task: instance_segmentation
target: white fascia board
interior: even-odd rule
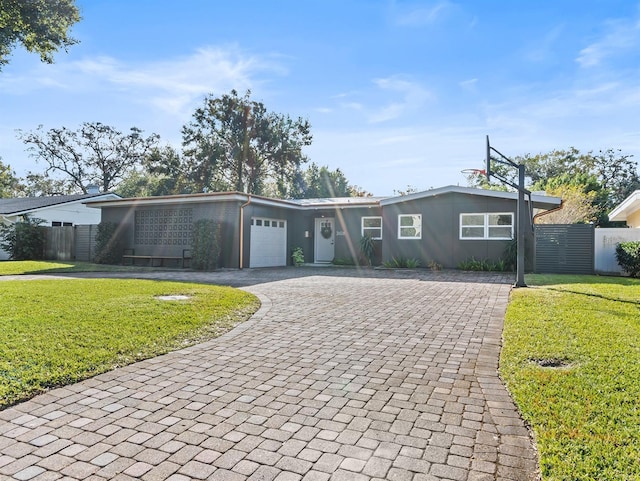
[[[609,213],[609,221],[626,221],[627,217],[637,210],[640,210],[640,190],[636,190],[628,197],[621,203]]]

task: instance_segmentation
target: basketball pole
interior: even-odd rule
[[[525,168],[524,164],[518,164],[518,198],[517,202],[518,218],[517,247],[517,262],[516,271],[517,271],[515,287],[526,287],[525,278],[524,280],[525,270],[525,215],[527,215],[527,209],[525,203],[525,191],[524,187],[525,179]]]
[[[526,223],[525,219],[529,216],[525,200],[525,194],[531,194],[525,187],[525,164],[517,164],[502,154],[490,145],[488,134],[486,137],[486,162],[485,173],[488,181],[493,176],[502,182],[514,188],[518,191],[517,206],[517,234],[516,238],[517,246],[516,273],[516,281],[513,287],[527,287],[524,279],[525,273],[525,237]],[[516,168],[518,171],[518,183],[516,184],[491,170],[491,161],[493,161]],[[499,155],[498,158],[491,156],[492,151]]]

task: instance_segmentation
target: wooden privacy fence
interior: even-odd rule
[[[49,260],[72,261],[92,261],[95,253],[95,240],[97,229],[97,225],[78,225],[76,226],[64,226],[46,227],[45,258]]]

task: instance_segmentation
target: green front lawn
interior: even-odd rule
[[[187,283],[134,280],[92,279],[66,279],[62,280],[16,280],[0,282],[0,409],[30,397],[51,387],[72,383],[132,362],[147,358],[218,336],[249,317],[259,307],[259,301],[251,294],[231,288]],[[189,300],[158,300],[159,295],[189,295]]]
[[[540,455],[543,480],[640,480],[640,281],[626,278],[587,276],[551,276],[533,275],[526,278],[532,288],[513,290],[505,321],[504,344],[501,356],[501,374],[525,419],[533,427]],[[549,364],[561,364],[557,367],[542,367]]]

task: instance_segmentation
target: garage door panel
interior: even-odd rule
[[[250,267],[267,267],[286,266],[286,221],[282,219],[256,218],[252,218],[250,248]]]

